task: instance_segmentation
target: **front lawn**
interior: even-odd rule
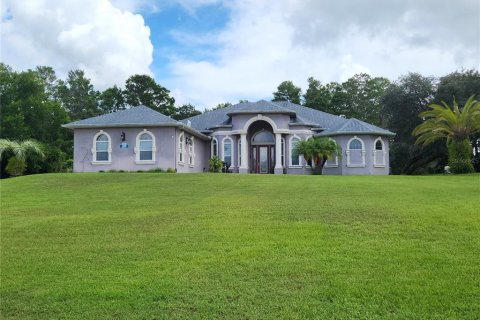
[[[480,312],[480,176],[390,176],[368,177],[207,174],[101,173],[97,174],[53,174],[22,177],[1,181],[1,265],[0,310],[2,319],[391,319],[479,319]]]

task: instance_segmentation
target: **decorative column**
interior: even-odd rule
[[[248,173],[249,170],[248,165],[248,148],[246,134],[241,134],[241,165],[239,169],[239,173]]]
[[[281,162],[281,151],[282,145],[281,134],[279,133],[275,133],[275,141],[276,139],[275,146],[275,164],[274,173],[277,174],[283,174],[283,168]]]

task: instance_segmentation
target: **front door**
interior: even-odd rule
[[[252,146],[252,152],[253,172],[257,173],[266,174],[273,172],[274,164],[274,146]]]

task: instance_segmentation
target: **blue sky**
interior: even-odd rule
[[[54,1],[45,0],[3,0],[2,5],[1,52],[3,61],[19,71],[41,65],[53,66],[59,77],[65,77],[69,70],[82,68],[99,91],[115,85],[122,86],[131,74],[150,74],[159,83],[170,90],[178,105],[190,103],[200,109],[211,108],[222,102],[236,102],[241,99],[253,101],[264,98],[268,100],[282,81],[291,80],[305,91],[308,77],[312,76],[324,82],[343,81],[360,72],[366,72],[373,76],[383,76],[393,80],[409,72],[418,72],[426,76],[441,76],[462,68],[480,69],[480,0],[457,0],[453,6],[450,1],[426,0],[363,0],[359,1],[341,0],[73,0]]]

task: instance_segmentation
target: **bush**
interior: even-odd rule
[[[217,173],[221,171],[223,164],[223,162],[217,156],[213,156],[210,160],[209,158],[209,171],[211,172],[215,172]]]
[[[168,168],[166,172],[169,173],[176,173],[176,169],[172,168]]]
[[[149,169],[148,172],[151,173],[161,173],[164,171],[160,168],[155,168],[153,169]]]
[[[25,160],[24,162],[23,160],[16,158],[18,157],[12,156],[14,157],[9,158],[6,168],[6,172],[11,176],[21,176],[24,172],[26,168]]]
[[[448,147],[448,151],[449,157],[448,164],[452,172],[457,174],[464,173],[469,173],[474,172],[474,170],[471,159],[472,155],[472,148],[468,139],[457,141],[459,140],[453,140],[449,143]]]

